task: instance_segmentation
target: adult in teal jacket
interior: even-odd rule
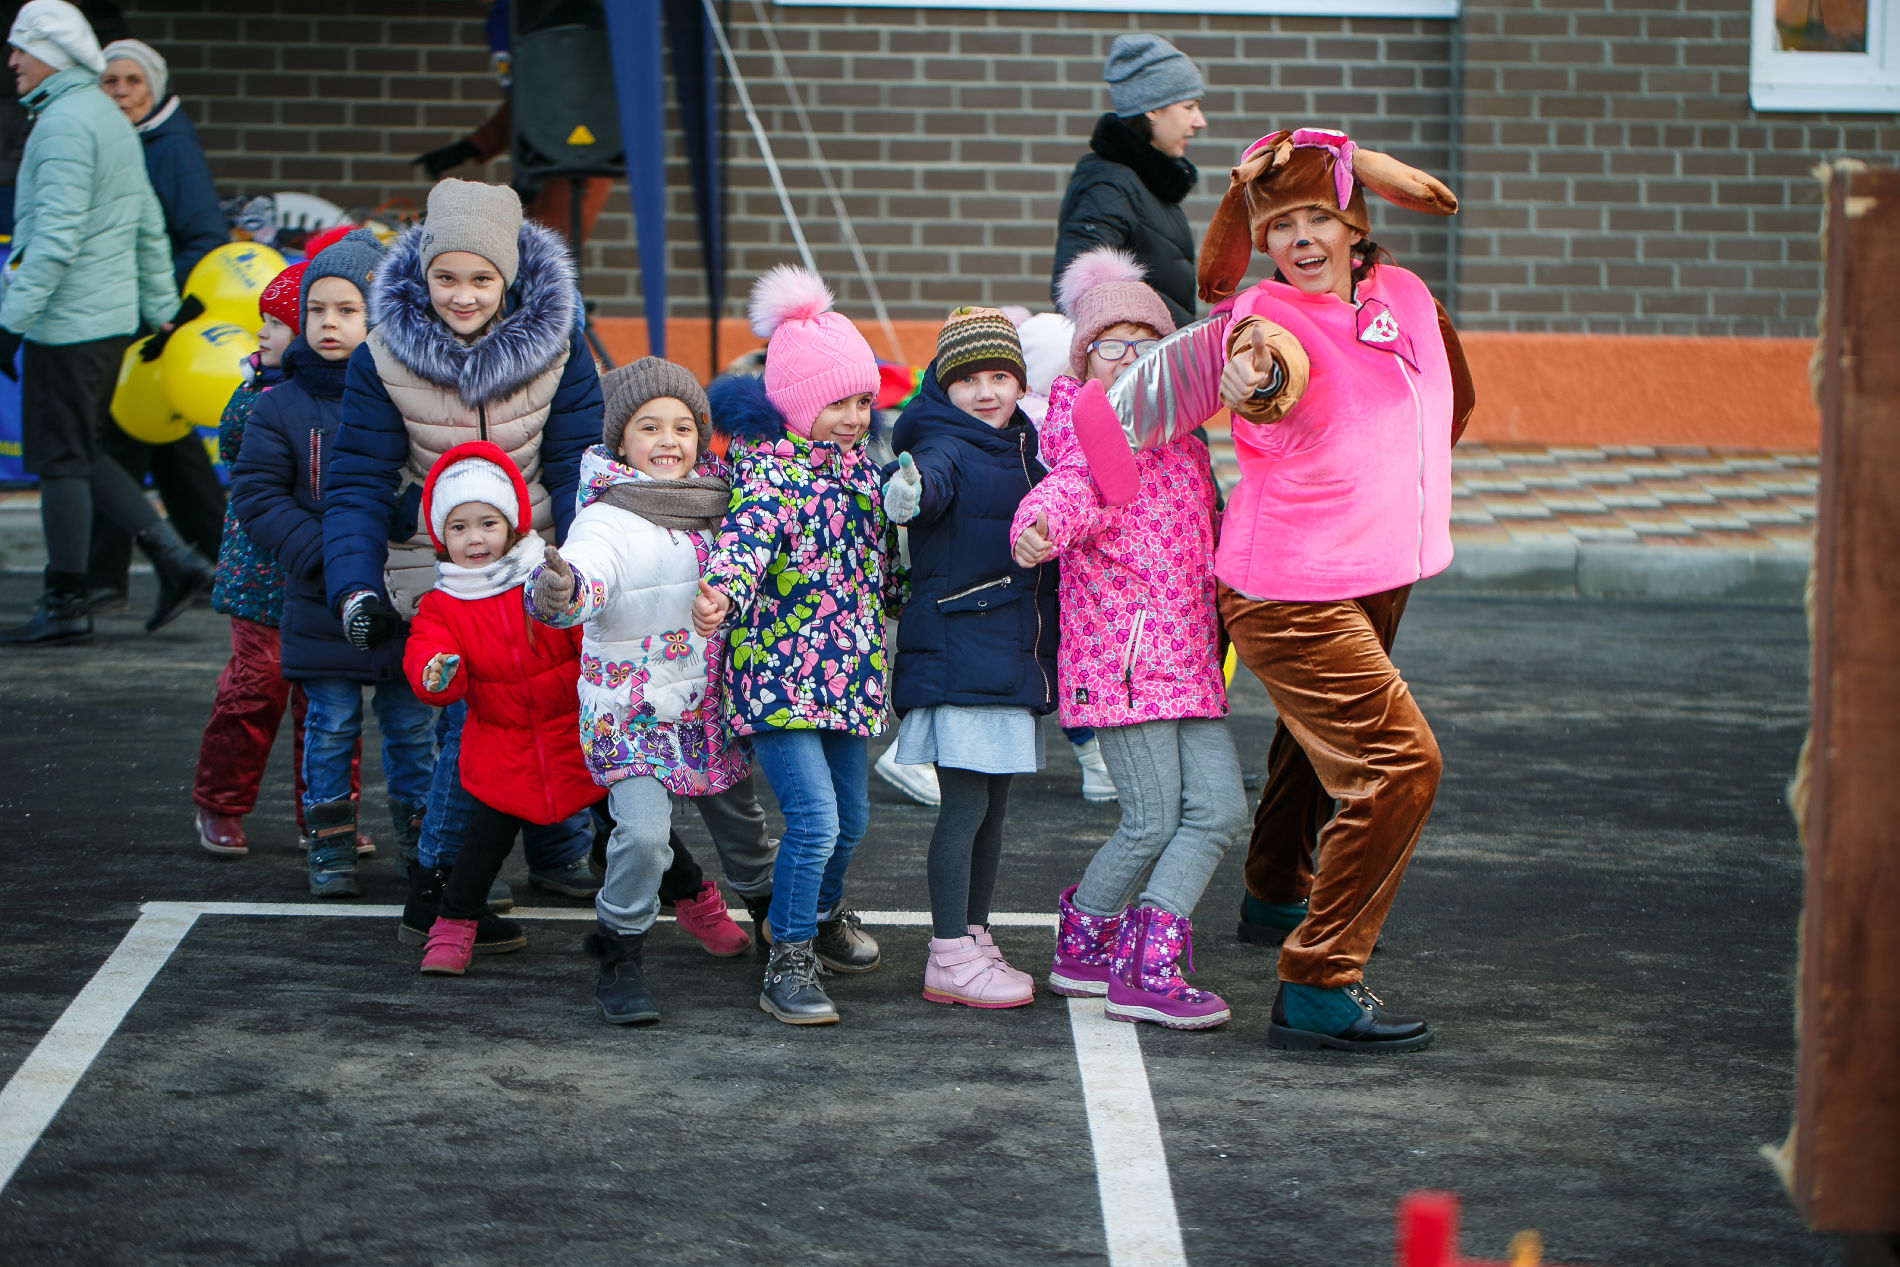
[[[40,479],[43,528],[48,556],[45,590],[31,619],[0,634],[0,642],[69,642],[91,638],[85,573],[94,505],[133,537],[153,561],[161,591],[147,631],[167,623],[212,582],[212,568],[152,508],[131,476],[100,452],[101,428],[112,426],[109,407],[123,353],[140,326],[166,327],[179,305],[163,216],[146,173],[141,144],[130,123],[97,85],[104,63],[96,40],[80,11],[64,0],[29,0],[9,30],[10,63],[22,102],[35,117],[17,181],[15,229],[0,302],[0,371],[12,376],[15,352],[21,352],[23,465]]]

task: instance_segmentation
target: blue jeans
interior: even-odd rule
[[[362,732],[364,683],[334,679],[309,679],[301,682],[308,700],[303,750],[304,808],[348,798],[351,794],[351,767],[355,745]],[[428,795],[435,759],[435,747],[431,732],[433,709],[418,699],[404,680],[391,679],[372,686],[372,703],[382,737],[382,756],[388,797],[393,801],[419,805]]]
[[[868,747],[866,738],[828,730],[765,731],[750,736],[755,761],[773,788],[786,824],[774,869],[769,920],[774,942],[798,942],[814,938],[819,913],[830,914],[841,903],[848,864],[868,825]]]
[[[427,805],[418,846],[419,862],[425,868],[454,865],[469,829],[476,802],[463,787],[459,772],[460,736],[466,716],[466,701],[460,701],[443,709],[434,730],[439,747],[433,781],[426,791]],[[558,871],[587,856],[592,846],[592,826],[589,812],[584,810],[553,825],[524,824],[521,833],[524,855],[531,871]]]

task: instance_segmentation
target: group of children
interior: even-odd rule
[[[888,469],[865,455],[880,376],[871,349],[814,274],[781,266],[757,281],[750,316],[767,347],[763,376],[726,375],[704,392],[688,370],[653,357],[603,373],[591,398],[566,390],[594,367],[523,353],[549,306],[546,281],[520,266],[533,235],[479,187],[448,180],[431,195],[429,217],[389,249],[361,231],[326,246],[264,291],[261,349],[220,430],[235,475],[218,598],[233,615],[233,651],[200,763],[234,786],[198,803],[205,846],[233,855],[285,697],[304,699],[299,800],[315,894],[354,896],[361,850],[353,777],[364,686],[372,688],[399,854],[411,874],[403,929],[423,941],[422,972],[460,975],[475,954],[525,945],[518,925],[489,913],[489,891],[518,832],[596,807],[611,821],[590,949],[602,1015],[619,1024],[659,1019],[641,958],[677,860],[669,825],[676,798],[691,798],[714,821],[754,826],[713,833],[727,879],[770,949],[759,1006],[786,1024],[837,1022],[822,974],[870,971],[882,954],[845,901],[846,871],[868,824],[868,742],[897,710],[896,762],[935,768],[941,801],[927,862],[933,928],[922,996],[937,1003],[1008,1009],[1033,1001],[1034,979],[1008,962],[988,931],[1013,776],[1042,767],[1041,716],[1094,732],[1121,803],[1122,824],[1061,898],[1052,991],[1106,997],[1108,1016],[1190,1029],[1222,1024],[1226,1003],[1185,981],[1194,905],[1247,816],[1221,676],[1212,568],[1217,498],[1205,447],[1191,435],[1141,455],[1140,494],[1111,508],[1095,488],[1069,422],[1083,380],[1108,383],[1174,326],[1133,260],[1106,249],[1076,260],[1060,288],[1075,334],[1039,428],[1021,409],[1028,377],[1017,329],[1000,311],[960,307],[945,324],[919,393],[896,422]],[[383,592],[340,585],[331,454],[379,407],[400,412],[411,453],[385,539],[426,542],[435,566],[409,617],[401,547],[388,551]],[[472,803],[446,843],[418,848],[437,772],[438,710],[462,707],[457,787]],[[548,418],[593,399],[599,440],[581,453],[571,496],[540,468]],[[740,955],[752,942],[707,880],[673,904],[682,924],[717,955]],[[753,791],[754,764],[770,782],[786,825],[774,846]],[[484,390],[475,369],[483,352],[519,362]],[[889,618],[898,620],[894,666],[884,648]]]

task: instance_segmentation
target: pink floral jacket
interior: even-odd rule
[[[1227,706],[1219,657],[1213,559],[1216,542],[1215,496],[1206,447],[1190,434],[1136,455],[1140,476],[1139,495],[1125,506],[1110,509],[1096,490],[1069,421],[1079,382],[1070,376],[1055,378],[1041,432],[1042,460],[1051,473],[1024,498],[1010,527],[1012,541],[1042,513],[1061,563],[1058,716],[1063,726],[1123,726],[1156,720],[1225,717]]]

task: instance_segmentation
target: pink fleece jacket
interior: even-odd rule
[[[1225,584],[1257,599],[1306,602],[1340,601],[1387,591],[1442,572],[1453,558],[1449,529],[1452,375],[1432,296],[1414,273],[1382,263],[1358,286],[1358,307],[1331,294],[1311,297],[1281,282],[1263,282],[1235,298],[1232,321],[1254,314],[1279,325],[1296,337],[1311,361],[1310,381],[1302,397],[1281,420],[1263,426],[1235,417],[1232,436],[1242,477],[1226,508],[1215,571]]]
[[[1050,473],[1022,501],[1010,527],[1012,541],[1042,513],[1061,563],[1058,713],[1062,726],[1116,727],[1163,719],[1223,717],[1228,712],[1218,651],[1214,573],[1215,495],[1205,446],[1190,434],[1137,455],[1139,494],[1126,505],[1110,509],[1097,491],[1069,421],[1079,380],[1061,375],[1054,380],[1040,433],[1041,457]]]

